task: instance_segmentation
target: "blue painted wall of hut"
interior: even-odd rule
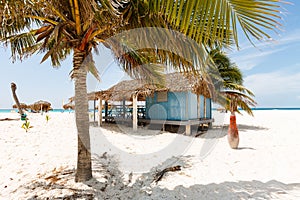
[[[157,97],[162,93],[155,92],[153,96],[146,98],[146,118],[156,120],[189,120],[198,118],[197,101],[197,95],[190,92],[169,92],[165,93],[166,99],[162,100],[161,96]],[[200,117],[204,117],[204,97],[200,95]],[[211,118],[211,100],[207,99],[206,103],[207,113],[207,117]]]
[[[206,109],[207,113],[206,114],[206,118],[210,118],[211,120],[212,116],[212,102],[210,98],[206,98]]]

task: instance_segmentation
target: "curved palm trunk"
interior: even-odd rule
[[[22,109],[21,108],[20,103],[16,94],[16,90],[17,88],[16,84],[12,82],[11,84],[11,88],[14,100],[21,116],[24,114]]]
[[[239,141],[239,137],[238,130],[236,122],[236,117],[234,113],[232,113],[230,117],[230,124],[228,130],[228,140],[229,144],[232,149],[237,149],[238,147]]]
[[[81,182],[86,181],[92,178],[91,156],[89,128],[88,104],[87,89],[86,83],[87,71],[83,61],[86,55],[84,51],[80,51],[75,49],[74,51],[73,64],[74,69],[73,75],[75,82],[75,111],[76,123],[78,135],[78,149],[77,168],[75,178],[75,182]]]

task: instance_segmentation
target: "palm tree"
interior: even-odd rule
[[[239,141],[239,137],[238,130],[236,122],[236,112],[240,113],[238,107],[246,111],[249,115],[253,116],[253,111],[252,113],[251,107],[255,106],[256,104],[255,100],[253,99],[254,95],[251,91],[243,86],[243,76],[240,70],[235,64],[231,62],[228,56],[219,49],[213,49],[210,53],[212,59],[215,64],[222,79],[222,88],[220,87],[217,89],[221,90],[221,94],[225,96],[225,101],[220,101],[224,106],[226,110],[230,111],[231,114],[230,119],[230,124],[228,130],[228,140],[230,147],[234,149],[238,148]],[[221,86],[221,84],[218,85]]]
[[[227,101],[226,111],[227,110],[229,110],[231,114],[230,117],[230,122],[228,130],[228,141],[231,148],[236,149],[238,148],[239,140],[238,127],[237,129],[236,117],[235,113],[237,112],[240,113],[238,109],[238,107],[242,109],[248,113],[249,115],[253,116],[253,111],[252,113],[251,107],[256,106],[256,101],[251,97],[254,96],[251,91],[241,86],[238,87],[243,90],[248,92],[244,93],[236,91],[224,91],[224,95],[226,96],[229,101]]]
[[[86,86],[86,76],[88,70],[97,76],[91,52],[96,49],[97,44],[102,43],[112,50],[117,59],[121,63],[124,70],[132,75],[138,75],[145,72],[147,76],[159,75],[152,67],[143,69],[143,63],[161,63],[169,60],[183,72],[188,68],[193,70],[194,64],[170,52],[154,48],[150,49],[134,49],[134,44],[127,41],[105,40],[118,33],[125,30],[142,27],[158,27],[174,29],[187,36],[201,46],[199,56],[205,57],[205,47],[209,46],[230,44],[233,36],[234,42],[238,47],[237,27],[238,23],[246,36],[252,41],[250,37],[260,40],[271,37],[263,29],[276,29],[278,23],[274,18],[278,17],[279,6],[277,4],[280,0],[267,1],[245,0],[234,1],[226,0],[208,1],[190,0],[186,1],[162,0],[141,1],[135,0],[71,0],[67,1],[51,0],[34,1],[30,0],[16,0],[14,1],[4,1],[0,6],[0,21],[2,26],[0,32],[0,40],[10,44],[13,59],[23,59],[37,52],[45,53],[42,62],[50,58],[53,66],[58,67],[67,56],[73,53],[73,67],[71,76],[75,85],[75,104],[76,122],[78,134],[78,157],[75,181],[83,181],[88,180],[92,177],[88,113],[88,104]],[[148,41],[154,41],[159,38],[146,35]],[[177,45],[176,36],[172,40],[180,50],[180,41]],[[200,65],[204,65],[204,59],[200,59]],[[125,53],[120,52],[120,48],[126,49]],[[138,69],[136,74],[135,69]]]
[[[24,115],[23,110],[21,107],[21,105],[18,99],[16,92],[17,87],[15,83],[12,82],[11,84],[11,88],[14,100],[16,104],[16,106],[18,109],[21,116],[22,116]]]

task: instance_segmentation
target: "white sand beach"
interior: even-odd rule
[[[90,126],[93,161],[93,179],[85,183],[74,183],[74,177],[77,153],[77,137],[74,113],[48,113],[50,120],[46,121],[46,115],[28,113],[30,123],[33,127],[27,132],[21,128],[23,121],[0,121],[0,199],[123,199],[209,199],[300,199],[300,110],[260,110],[254,112],[255,118],[245,114],[236,116],[239,127],[240,139],[239,149],[234,150],[229,147],[226,135],[227,131],[226,126],[229,122],[229,114],[223,116],[215,110],[216,123],[212,130],[198,137],[179,134],[141,128],[135,133],[129,128],[119,125],[106,125],[102,128]],[[158,183],[153,182],[155,174],[164,168],[177,165],[181,166],[181,171],[167,172]],[[0,113],[0,119],[9,118],[19,118],[18,113]]]

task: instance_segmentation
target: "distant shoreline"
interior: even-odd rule
[[[260,107],[256,108],[251,108],[253,111],[258,110],[256,111],[261,110],[300,110],[300,106],[299,108],[287,107]],[[214,108],[211,110],[217,110],[220,108]],[[238,109],[241,110],[243,109]]]
[[[7,113],[18,112],[18,110],[16,109],[0,109],[0,113]],[[74,112],[74,110],[70,110],[58,109],[54,109],[50,111],[47,112],[56,112],[54,113],[61,112]]]
[[[252,108],[253,111],[258,111],[262,110],[260,111],[267,110],[300,110],[300,107],[296,108],[292,107],[260,107],[258,108]],[[17,109],[0,109],[0,113],[5,113],[18,112]],[[74,112],[74,110],[55,109],[52,110],[48,112],[56,112],[54,113],[61,112]],[[212,108],[213,111],[215,111],[219,109],[220,108]],[[93,109],[89,109],[90,112],[93,112]],[[97,113],[97,108],[96,111]],[[239,110],[241,110],[240,108]]]

